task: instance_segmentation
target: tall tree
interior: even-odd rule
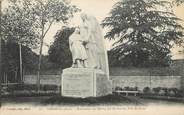
[[[181,45],[183,41],[182,37],[184,36],[183,31],[183,27],[178,24],[179,19],[170,11],[171,7],[169,2],[165,1],[155,0],[119,0],[121,1],[116,3],[111,11],[109,16],[104,19],[102,23],[103,27],[108,27],[109,31],[107,33],[105,37],[111,40],[113,39],[116,40],[112,49],[114,59],[123,63],[129,61],[128,65],[139,66],[146,66],[144,65],[151,66],[166,65],[170,59],[170,50],[173,46],[173,44]]]
[[[35,23],[35,19],[31,14],[30,16],[30,11],[28,10],[28,6],[24,5],[20,5],[19,2],[16,2],[12,0],[9,0],[9,6],[3,10],[3,13],[1,18],[2,22],[1,26],[2,30],[1,33],[2,37],[5,41],[10,40],[15,42],[20,43],[25,46],[32,48],[33,48],[37,47],[38,43],[38,37],[39,37],[37,32],[33,30],[36,28],[33,26],[31,26]]]
[[[49,54],[49,60],[55,64],[57,68],[59,68],[63,69],[71,66],[72,64],[72,58],[69,48],[69,36],[74,32],[74,28],[72,28],[64,27],[63,29],[58,31],[54,38],[55,38],[54,42],[50,47],[48,52]]]
[[[33,30],[35,31],[38,33],[40,42],[39,61],[38,68],[38,90],[40,85],[40,82],[39,84],[41,64],[42,54],[42,49],[45,37],[48,32],[53,24],[58,22],[67,23],[67,21],[71,18],[72,18],[74,13],[79,11],[79,9],[75,6],[71,5],[69,1],[68,3],[67,0],[10,0],[20,5],[16,7],[22,7],[26,6],[26,9],[24,9],[29,11],[29,13],[28,15],[32,17],[34,21],[34,22],[32,25],[32,27],[36,28]]]
[[[13,41],[9,40],[5,42],[5,40],[2,40],[2,45],[1,43],[2,49],[2,55],[1,60],[2,58],[2,69],[1,73],[4,74],[7,74],[8,76],[8,80],[10,80],[12,82],[20,82],[22,79],[20,75],[20,65],[19,48],[19,44]],[[38,59],[38,55],[35,54],[31,49],[26,46],[22,46],[22,61],[23,67],[24,72],[35,72],[37,69]],[[3,76],[5,75],[1,75]]]
[[[0,25],[2,23],[1,19],[2,13],[1,8],[2,10],[2,0],[0,0]],[[0,36],[0,57],[2,57],[2,52],[1,48],[2,44],[1,46],[2,42],[2,38]],[[0,71],[2,71],[2,63],[1,65],[2,61],[2,58],[0,58]],[[2,77],[2,74],[0,72],[0,77],[1,75],[0,80],[0,85],[2,83],[2,79],[1,81]],[[1,93],[0,95],[0,100],[1,102]],[[2,86],[0,86],[0,89],[2,89]],[[1,32],[1,26],[0,28],[0,32]],[[0,102],[0,107],[1,107],[1,103]],[[0,33],[0,34],[1,34],[2,33]]]
[[[19,44],[19,64],[19,69],[21,78],[20,82],[23,78],[22,73],[23,68],[22,65],[22,45],[26,46],[27,47],[33,48],[37,46],[39,42],[36,40],[38,40],[38,36],[36,32],[34,31],[34,27],[31,25],[34,24],[34,17],[28,14],[31,12],[27,9],[27,6],[20,6],[17,2],[9,0],[9,4],[8,8],[5,8],[2,13],[1,18],[2,23],[1,24],[1,36],[7,45],[7,41],[12,42]],[[17,64],[14,65],[17,66]],[[3,50],[6,51],[8,50]],[[17,68],[16,66],[15,68]]]
[[[39,57],[38,74],[38,83],[39,81],[39,79],[41,66],[42,50],[44,39],[50,28],[54,23],[55,22],[60,22],[67,23],[67,20],[73,17],[73,13],[77,12],[80,10],[74,6],[70,5],[70,3],[63,0],[34,0],[34,2],[33,2],[30,0],[29,0],[29,4],[33,4],[34,13],[36,18],[36,23],[37,29],[40,33],[40,48]],[[39,83],[38,84],[39,87]]]

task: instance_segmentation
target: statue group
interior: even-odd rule
[[[107,56],[107,52],[104,45],[104,39],[100,25],[95,17],[83,13],[81,16],[82,24],[81,22],[80,26],[76,27],[75,30],[69,38],[69,47],[72,54],[73,63],[71,67],[72,68],[67,68],[63,70],[62,76],[62,80],[61,92],[62,96],[86,98],[87,97],[95,97],[104,96],[112,93],[112,82],[109,78],[109,69]]]
[[[76,27],[74,32],[69,38],[69,42],[70,50],[72,54],[73,63],[72,66],[74,68],[88,68],[99,69],[103,71],[107,74],[109,73],[108,62],[107,56],[107,52],[104,45],[104,40],[102,32],[100,25],[95,17],[83,13],[82,15],[81,13],[82,24],[78,27]]]

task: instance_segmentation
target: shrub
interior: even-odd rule
[[[4,95],[9,94],[8,89],[9,88],[5,86],[1,88],[1,92],[2,96],[4,94],[6,94]]]
[[[160,94],[159,93],[161,89],[161,87],[156,87],[158,88],[153,88],[153,92],[156,94]]]
[[[169,90],[168,94],[169,92],[169,96],[174,96],[175,98],[176,94],[173,90]]]
[[[165,93],[163,89],[161,89],[158,94],[160,96],[166,95],[165,94]]]
[[[25,84],[24,86],[24,90],[30,90],[28,91],[33,90],[37,90],[37,86],[35,85],[29,84]]]
[[[138,89],[138,87],[124,87],[124,90],[127,91],[137,91]]]
[[[45,91],[50,90],[57,90],[58,88],[58,86],[56,85],[43,85],[42,84],[41,89]]]
[[[184,91],[176,88],[171,88],[173,89],[169,89],[172,90],[174,93],[175,91],[175,97],[184,97]]]
[[[126,91],[130,90],[130,87],[124,87],[125,92]]]
[[[151,93],[151,89],[149,87],[145,87],[143,90],[143,93],[147,94]]]
[[[115,87],[115,91],[119,90],[123,90],[121,87],[117,86]]]
[[[158,88],[153,88],[153,92],[158,95],[163,96],[169,96],[178,97],[182,97],[183,95],[183,94],[182,90],[180,90],[176,88],[172,88],[160,87],[156,87]]]
[[[137,91],[138,91],[138,87],[134,87],[134,90]]]
[[[162,89],[164,92],[164,96],[169,96],[169,89],[167,88],[162,88]]]

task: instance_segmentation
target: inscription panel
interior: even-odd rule
[[[63,72],[62,78],[63,76],[62,81],[63,79],[62,86],[62,94],[63,96],[80,97],[84,97],[82,98],[86,97],[93,96],[93,73],[91,72],[87,72],[89,73],[68,73],[64,74]]]

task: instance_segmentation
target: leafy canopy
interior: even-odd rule
[[[14,72],[19,72],[20,63],[19,56],[19,47],[18,43],[16,43],[12,41],[6,41],[6,43],[3,39],[1,42],[2,60],[1,59],[2,64],[1,62],[2,66],[2,70],[1,73],[5,72],[9,73]],[[29,71],[31,72],[35,70],[36,70],[36,69],[38,62],[38,55],[35,54],[31,49],[26,46],[22,46],[22,52],[23,68],[25,71]]]
[[[26,5],[20,7],[18,3],[17,2],[13,2],[9,1],[9,6],[3,10],[1,18],[1,35],[3,39],[3,40],[8,41],[12,41],[17,43],[21,43],[21,44],[32,48],[36,48],[39,43],[38,40],[38,35],[34,29],[35,29],[34,26],[32,26],[35,22],[34,16],[30,15],[30,11],[28,9]]]
[[[184,3],[184,0],[174,0],[177,5],[180,5]]]
[[[109,31],[106,33],[105,37],[111,40],[113,39],[116,41],[113,45],[111,52],[114,59],[122,64],[128,61],[128,65],[139,66],[143,66],[147,65],[154,66],[163,65],[167,64],[170,58],[169,56],[170,50],[173,46],[173,44],[177,44],[181,45],[183,42],[183,27],[177,23],[182,20],[178,18],[170,11],[171,7],[169,2],[156,0],[121,0],[116,3],[110,13],[110,15],[105,18],[102,23],[103,27],[107,27]]]
[[[63,69],[71,66],[72,64],[72,57],[71,53],[69,49],[69,36],[74,32],[74,28],[64,27],[63,29],[58,31],[54,38],[55,38],[54,42],[50,47],[48,52],[49,54],[49,61],[53,62],[56,66],[57,69],[58,67]]]
[[[53,24],[59,22],[63,23],[67,23],[70,18],[72,18],[74,13],[80,11],[76,6],[72,5],[64,0],[8,0],[9,5],[8,6],[3,12],[2,21],[2,27],[1,25],[2,31],[2,35],[3,35],[5,39],[10,38],[15,38],[11,40],[13,40],[17,42],[21,42],[22,44],[29,45],[38,45],[39,43],[43,43],[43,40],[50,28]]]

